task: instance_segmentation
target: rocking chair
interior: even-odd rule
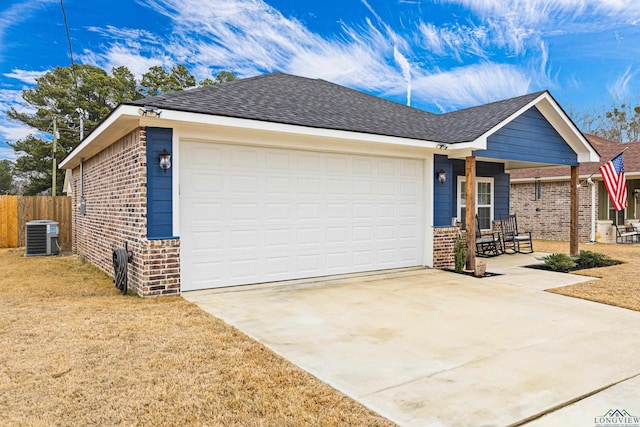
[[[509,215],[501,215],[501,217],[502,247],[504,253],[532,253],[533,251],[532,236],[530,231],[522,233],[519,232],[518,228],[516,215],[511,214]],[[512,252],[507,252],[508,249]]]
[[[486,233],[482,234],[479,224],[478,219],[476,214],[476,256],[485,257],[490,257],[500,255],[502,252],[502,247],[499,233],[491,232]]]

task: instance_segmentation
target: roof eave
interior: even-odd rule
[[[264,121],[175,110],[163,109],[159,117],[152,118],[139,116],[139,105],[120,105],[58,166],[62,169],[72,169],[78,166],[82,159],[88,159],[136,128],[145,126],[174,127],[181,125],[196,125],[208,127],[218,126],[287,134],[303,136],[319,137],[405,147],[422,148],[439,152],[441,150],[442,142],[352,131],[318,128]],[[459,144],[454,144],[457,149]]]

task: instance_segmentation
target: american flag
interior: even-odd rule
[[[623,159],[622,152],[599,169],[612,204],[615,210],[619,211],[623,209],[627,206],[627,188],[624,170]]]

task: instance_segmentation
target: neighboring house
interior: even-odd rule
[[[640,207],[638,196],[640,192],[640,143],[636,142],[625,144],[590,135],[585,136],[600,155],[600,162],[591,162],[581,163],[579,168],[580,184],[579,195],[580,241],[616,242],[616,234],[612,224],[622,224],[638,221]],[[519,221],[537,238],[555,240],[569,240],[568,218],[570,185],[569,180],[570,172],[568,167],[551,167],[517,170],[511,171],[511,200],[512,211],[517,213]],[[629,202],[627,208],[616,213],[611,204],[599,171],[600,167],[625,149],[623,155]],[[586,180],[590,177],[593,185]]]
[[[140,295],[164,295],[200,289],[414,266],[445,267],[453,264],[453,238],[458,230],[452,219],[464,217],[466,203],[476,201],[480,226],[490,229],[492,220],[509,211],[509,169],[546,165],[569,165],[598,160],[597,154],[548,92],[544,91],[441,115],[415,109],[321,80],[275,73],[218,85],[162,95],[120,105],[61,163],[61,168],[72,169],[72,193],[78,209],[74,210],[74,251],[110,273],[113,248],[128,245],[134,256],[129,268],[129,286]],[[463,194],[465,179],[477,179],[477,194]],[[164,172],[159,165],[159,153],[170,153],[172,166]],[[475,177],[464,168],[476,163]]]

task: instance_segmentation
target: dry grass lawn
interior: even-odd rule
[[[23,257],[23,251],[0,249],[0,424],[4,426],[95,425],[160,426],[166,425],[237,426],[388,426],[392,424],[303,371],[223,322],[205,313],[196,306],[178,297],[147,299],[119,295],[109,277],[75,257]]]
[[[205,313],[196,306],[178,297],[150,299],[119,295],[109,277],[75,257],[23,257],[23,251],[0,249],[0,418],[2,426],[95,425],[159,426],[166,425],[280,426],[388,426],[392,424],[286,361],[225,323]],[[595,244],[581,245],[581,249],[605,253],[624,264],[598,269],[584,270],[578,273],[602,279],[550,291],[640,311],[640,246]],[[536,241],[533,246],[540,252],[569,252],[567,242]]]
[[[581,270],[574,273],[587,276],[596,277],[602,279],[549,290],[549,292],[580,298],[640,311],[640,245],[614,244],[597,244],[580,244],[579,249],[608,254],[610,258],[624,263],[609,267]],[[560,253],[569,253],[569,243],[553,241],[534,241],[534,247],[537,252]]]

